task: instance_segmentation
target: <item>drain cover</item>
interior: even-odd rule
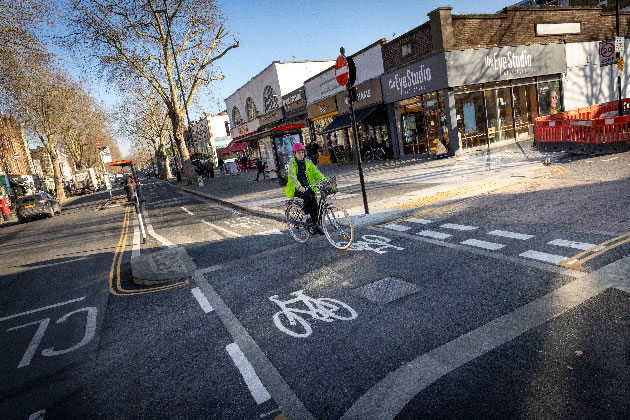
[[[371,301],[378,303],[388,303],[416,292],[420,289],[412,284],[395,277],[387,277],[368,284],[354,290],[359,294],[359,295]]]

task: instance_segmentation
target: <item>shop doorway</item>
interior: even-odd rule
[[[426,136],[428,151],[429,155],[443,155],[448,153],[449,149],[449,141],[446,122],[445,120],[444,103],[441,97],[438,99],[437,94],[433,93],[434,94],[429,94],[431,99],[427,99],[425,103],[425,110],[424,114],[425,118]]]
[[[517,139],[534,135],[533,134],[533,127],[535,120],[538,116],[538,107],[536,86],[532,84],[529,85],[513,86],[514,104],[514,123],[516,131]]]

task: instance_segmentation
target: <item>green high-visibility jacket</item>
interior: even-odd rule
[[[295,158],[292,158],[287,165],[288,181],[285,190],[285,195],[290,198],[294,198],[296,190],[302,186],[297,179],[297,162]],[[320,173],[314,164],[307,158],[305,158],[306,166],[306,175],[309,185],[314,185],[317,180],[326,180],[326,177]],[[311,188],[317,194],[317,188],[311,187]]]

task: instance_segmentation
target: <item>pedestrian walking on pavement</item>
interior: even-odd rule
[[[312,140],[306,148],[306,150],[308,157],[311,161],[312,163],[316,165],[318,164],[319,145],[316,141]]]
[[[218,165],[220,172],[223,177],[224,174],[224,170],[225,170],[224,166],[224,162],[222,158],[219,158],[218,161]]]
[[[240,160],[241,164],[243,167],[243,171],[247,172],[248,166],[248,159],[246,155],[243,155]]]
[[[257,158],[256,159],[256,166],[258,171],[257,174],[256,178],[254,181],[254,182],[258,182],[259,177],[262,173],[263,175],[263,181],[265,177],[264,171],[266,166],[265,164],[261,159]]]

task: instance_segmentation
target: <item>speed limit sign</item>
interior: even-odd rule
[[[600,67],[606,66],[615,63],[615,46],[614,42],[610,41],[599,42]]]

